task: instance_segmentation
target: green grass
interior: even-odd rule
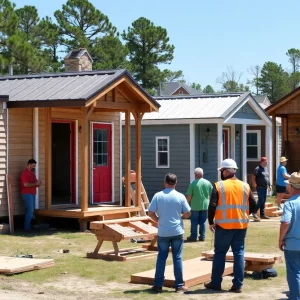
[[[86,258],[86,253],[93,251],[96,245],[97,241],[94,234],[90,233],[66,232],[50,232],[45,231],[35,235],[18,232],[14,235],[0,235],[0,255],[13,256],[20,254],[33,254],[35,258],[47,258],[52,257],[55,261],[55,267],[16,275],[8,277],[0,275],[0,281],[3,283],[1,289],[18,289],[17,285],[6,284],[6,281],[19,280],[38,286],[46,283],[50,284],[59,281],[63,278],[69,276],[74,276],[79,280],[93,280],[96,285],[102,286],[106,284],[116,283],[116,288],[108,292],[108,296],[114,298],[124,298],[137,299],[139,298],[150,299],[154,296],[147,291],[148,287],[140,288],[139,286],[133,285],[124,290],[123,284],[128,284],[131,274],[149,270],[155,268],[156,257],[135,260],[124,262],[111,262]],[[251,222],[248,229],[246,241],[246,251],[269,253],[279,253],[277,246],[279,227],[279,221],[277,222]],[[207,238],[205,243],[188,243],[184,245],[183,260],[201,256],[202,251],[213,249],[212,234],[207,230]],[[282,284],[285,280],[285,266],[282,264],[276,267],[280,277],[264,281],[264,284]],[[245,289],[250,291],[257,286],[257,282],[248,277],[245,280]],[[154,298],[157,299],[162,299],[174,297],[173,289],[167,290],[167,292]],[[124,248],[137,246],[129,242],[120,242],[120,247]],[[102,250],[111,250],[111,243],[105,242]],[[185,221],[186,236],[189,235],[189,220]],[[70,253],[61,253],[61,249],[69,249]],[[170,256],[166,264],[172,264]],[[199,285],[191,289],[194,290],[199,289]],[[58,288],[53,287],[54,290]]]

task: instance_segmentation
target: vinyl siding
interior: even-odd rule
[[[7,156],[7,114],[6,116],[7,110],[3,110],[3,102],[0,102],[0,108],[1,106],[0,115],[0,217],[9,215],[8,214],[8,205],[7,201],[6,182],[6,178]]]
[[[141,152],[142,156],[142,181],[149,199],[151,200],[154,194],[164,188],[164,178],[165,174],[170,172],[176,174],[178,178],[178,183],[175,190],[185,194],[190,182],[190,165],[189,132],[189,125],[158,125],[156,126],[142,126]],[[168,136],[170,145],[169,153],[170,155],[170,164],[169,168],[156,168],[156,137],[160,136]],[[135,127],[131,125],[131,169],[135,170]],[[123,142],[123,175],[125,172],[124,168],[125,162],[125,128],[123,125],[123,134],[122,138]]]
[[[248,103],[247,103],[235,113],[232,118],[249,119],[254,119],[259,120],[261,119]]]

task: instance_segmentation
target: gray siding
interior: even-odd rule
[[[199,157],[199,165],[204,171],[204,177],[208,180],[213,183],[217,181],[218,177],[217,165],[218,161],[217,154],[217,124],[200,124],[198,129],[199,139],[200,144],[199,145],[199,149],[198,153]],[[210,130],[209,135],[207,132],[207,128],[211,129]]]
[[[142,180],[149,199],[151,200],[154,194],[164,188],[164,178],[165,174],[170,172],[176,174],[178,178],[178,183],[175,189],[185,194],[190,182],[190,152],[189,129],[189,125],[155,125],[151,126],[145,125],[142,128],[142,142],[141,146],[142,156]],[[156,136],[168,136],[170,144],[170,168],[156,168]],[[134,149],[135,141],[135,129],[133,125],[131,128],[131,149],[132,169],[135,169],[135,153]],[[124,175],[125,155],[124,146],[125,134],[124,125],[123,128],[123,173]]]
[[[233,115],[233,118],[248,119],[255,119],[259,120],[261,119],[248,103],[246,103],[242,108]]]

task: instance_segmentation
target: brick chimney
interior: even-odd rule
[[[79,48],[81,49],[71,50],[64,59],[65,67],[65,71],[68,72],[92,71],[92,66],[93,60],[89,53],[88,53],[87,49],[83,48]]]

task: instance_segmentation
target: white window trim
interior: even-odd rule
[[[247,161],[256,161],[260,160],[261,156],[261,130],[247,130],[246,133],[257,133],[257,137],[258,145],[257,144],[258,150],[258,155],[257,153],[258,157],[256,158],[247,158]],[[246,141],[246,143],[246,150],[248,146],[247,143]]]
[[[155,148],[156,156],[156,168],[169,168],[170,166],[170,141],[169,136],[157,136],[156,139],[156,144]],[[167,166],[159,166],[158,163],[158,140],[161,139],[166,139],[167,141],[168,149],[167,154],[168,152],[168,162]]]

